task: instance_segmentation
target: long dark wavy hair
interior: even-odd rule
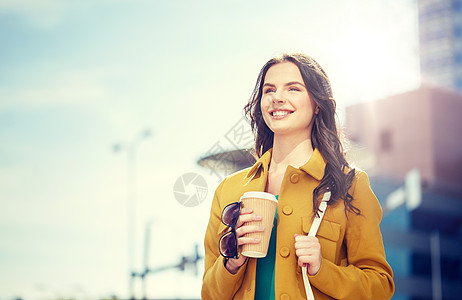
[[[336,120],[336,103],[333,97],[330,81],[321,66],[312,58],[304,54],[296,54],[284,54],[268,61],[260,71],[254,90],[248,103],[244,108],[245,116],[250,119],[251,125],[256,141],[255,150],[258,157],[273,147],[274,134],[266,124],[262,116],[260,103],[262,97],[264,80],[267,72],[271,66],[284,62],[291,62],[298,66],[307,89],[309,93],[319,110],[314,120],[311,135],[312,147],[318,149],[326,162],[324,175],[320,183],[313,191],[313,211],[316,215],[319,210],[319,197],[328,191],[332,192],[328,205],[335,204],[339,199],[343,199],[345,206],[345,215],[349,211],[359,215],[361,211],[351,203],[353,198],[348,192],[355,175],[355,169],[351,169],[345,158],[343,147],[340,138],[340,131],[337,127]]]

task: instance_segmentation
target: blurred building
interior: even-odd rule
[[[381,226],[388,259],[395,273],[396,293],[393,299],[459,299],[462,294],[462,126],[462,94],[440,88],[430,87],[421,87],[420,89],[380,100],[354,105],[346,109],[346,133],[356,146],[352,149],[367,149],[369,154],[374,157],[375,166],[367,171],[371,176],[371,184],[384,209],[384,215]]]
[[[438,86],[441,86],[462,91],[462,0],[418,0],[419,31],[420,53],[422,79],[424,83],[432,83]]]
[[[364,146],[375,154],[376,161],[375,169],[380,171],[381,175],[390,175],[401,179],[413,168],[419,168],[424,186],[443,187],[451,189],[460,189],[462,182],[462,94],[439,88],[423,86],[419,89],[380,100],[350,106],[346,110],[346,127],[350,140]]]

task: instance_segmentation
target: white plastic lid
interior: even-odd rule
[[[251,192],[246,192],[241,196],[240,200],[247,198],[261,198],[273,201],[277,203],[278,203],[278,201],[274,195],[270,193],[257,191],[253,191]]]

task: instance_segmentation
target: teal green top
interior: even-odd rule
[[[267,257],[257,259],[256,276],[255,296],[254,299],[259,300],[275,300],[275,290],[274,286],[275,270],[276,246],[277,222],[277,209],[274,218],[273,226],[271,234],[270,241],[268,248]],[[278,199],[278,195],[276,195],[276,199]]]

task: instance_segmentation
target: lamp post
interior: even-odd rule
[[[136,217],[136,160],[137,148],[143,140],[152,136],[151,129],[145,129],[136,135],[127,143],[118,143],[113,146],[113,152],[120,152],[125,151],[127,155],[127,248],[129,280],[128,288],[132,299],[134,299],[134,283],[135,265],[136,243],[136,237],[135,239],[136,229],[135,223]]]

